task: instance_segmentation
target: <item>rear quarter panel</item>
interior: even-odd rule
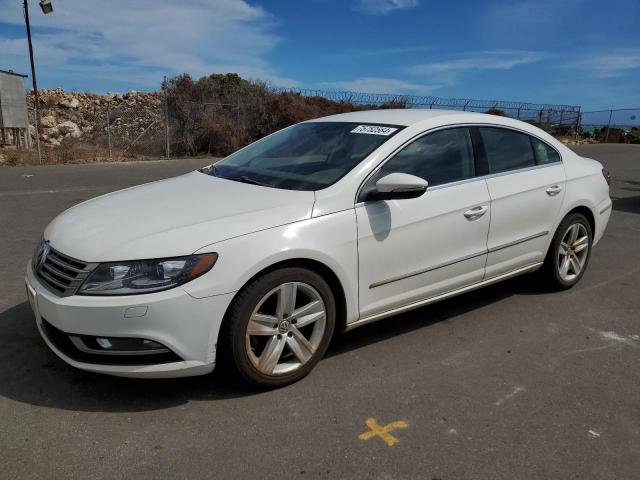
[[[595,244],[599,241],[603,234],[611,212],[611,200],[609,196],[609,187],[602,174],[602,165],[595,160],[581,157],[572,152],[567,155],[563,154],[563,161],[565,165],[566,177],[566,190],[563,204],[562,213],[559,217],[557,224],[561,222],[568,212],[578,207],[584,206],[590,209],[594,219],[595,227],[593,242]]]

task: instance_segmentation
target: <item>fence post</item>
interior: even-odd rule
[[[37,110],[34,110],[34,119],[35,133],[37,152],[40,165],[42,163],[41,148],[39,136],[39,130],[38,119]]]
[[[166,158],[170,160],[170,136],[169,123],[168,100],[168,95],[165,89],[164,95],[165,125],[166,147]],[[166,76],[165,79],[166,82]]]
[[[581,128],[581,119],[582,115],[581,108],[579,108],[578,111],[576,118],[575,133],[576,139],[577,141],[580,134]]]
[[[109,159],[112,160],[112,147],[111,143],[110,126],[110,114],[109,105],[107,102],[106,113],[106,124],[108,141],[108,145]]]
[[[517,110],[517,117],[515,117],[519,120],[520,118],[520,114],[521,108],[520,106]]]
[[[606,133],[604,143],[608,143],[609,134],[612,117],[612,114],[613,110],[610,110],[609,120],[608,121]]]

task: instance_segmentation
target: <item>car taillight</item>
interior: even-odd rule
[[[602,173],[608,185],[610,185],[611,181],[611,174],[609,170],[605,168],[602,168]]]

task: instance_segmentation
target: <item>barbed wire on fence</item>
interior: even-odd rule
[[[282,92],[296,93],[305,96],[319,96],[330,100],[361,104],[367,104],[404,103],[408,105],[419,107],[449,107],[459,109],[472,108],[483,109],[498,108],[530,110],[560,110],[576,113],[580,111],[581,106],[575,106],[555,104],[539,104],[524,102],[497,100],[482,100],[462,98],[451,98],[431,96],[423,96],[404,94],[367,93],[363,92],[289,88],[279,88],[275,91]]]
[[[335,101],[364,105],[401,105],[411,108],[444,108],[456,110],[479,112],[485,112],[491,110],[500,110],[512,118],[537,121],[539,123],[569,125],[576,124],[582,107],[578,106],[555,104],[540,104],[525,102],[498,100],[486,100],[463,98],[454,98],[400,94],[369,93],[361,92],[290,88],[280,88],[275,91],[296,94],[307,97],[320,97]]]

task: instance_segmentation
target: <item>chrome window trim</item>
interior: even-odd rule
[[[378,163],[365,177],[357,189],[354,201],[354,206],[359,206],[365,203],[364,201],[358,201],[362,190],[371,177],[401,150],[413,142],[424,136],[441,130],[453,128],[471,128],[475,127],[479,128],[486,127],[501,128],[518,132],[534,138],[554,149],[561,161],[544,164],[539,164],[534,166],[477,176],[452,182],[437,185],[432,187],[428,186],[426,191],[453,186],[477,180],[485,179],[542,168],[551,167],[564,163],[561,153],[554,147],[547,142],[536,135],[516,127],[490,123],[462,123],[460,124],[452,124],[442,125],[419,133],[404,142]]]
[[[495,173],[491,173],[484,176],[484,178],[489,179],[503,176],[512,174],[525,172],[545,168],[561,165],[560,161],[547,164],[543,164],[527,167],[499,172]]]
[[[485,176],[475,176],[470,178],[462,180],[436,185],[432,187],[427,186],[427,190],[432,190],[430,191],[437,190],[443,188],[452,187],[485,179]]]
[[[523,168],[507,170],[493,174],[488,174],[488,176],[495,175],[497,176],[501,174],[508,174],[513,172],[524,171],[538,167],[551,166],[564,163],[563,162],[562,156],[557,149],[536,135],[527,132],[514,127],[506,126],[500,126],[492,124],[490,125],[475,125],[479,128],[485,127],[486,128],[497,128],[514,131],[518,133],[524,134],[539,141],[554,150],[558,156],[559,160],[558,162],[552,162],[545,164],[537,164],[537,157],[532,144],[531,147],[536,165],[529,167],[523,167]],[[491,165],[487,156],[487,163],[490,169]],[[486,146],[485,148],[485,157],[486,155]],[[483,143],[484,145],[484,139],[482,139]],[[482,136],[481,132],[479,136]]]

